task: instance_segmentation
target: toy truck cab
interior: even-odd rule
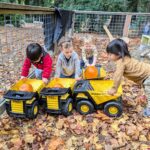
[[[122,107],[121,100],[122,90],[121,85],[118,90],[118,91],[114,96],[110,95],[107,94],[107,91],[112,87],[113,83],[113,81],[111,80],[83,80],[77,82],[74,87],[74,94],[75,100],[76,98],[75,104],[77,111],[81,114],[87,114],[91,113],[95,110],[102,108],[103,108],[105,114],[111,117],[117,117],[121,116],[122,112]]]
[[[39,105],[38,105],[40,97],[39,94],[40,90],[44,87],[44,84],[42,80],[32,79],[25,79],[21,80],[20,80],[16,83],[4,94],[4,98],[6,99],[6,104],[5,102],[6,107],[6,111],[9,116],[16,117],[29,118],[31,119],[36,118],[37,115],[39,111]],[[19,88],[24,83],[32,85],[33,90],[32,92],[20,91]]]
[[[63,78],[54,78],[56,79],[52,79],[49,83],[40,93],[42,96],[42,98],[45,102],[46,103],[45,108],[46,111],[51,114],[62,114],[66,116],[70,115],[72,111],[73,107],[73,101],[72,90],[73,86],[75,83],[75,79]]]

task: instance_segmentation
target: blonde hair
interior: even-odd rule
[[[83,47],[82,45],[81,49],[85,49],[85,45],[86,43],[90,43],[92,47],[92,49],[95,49],[96,47],[93,40],[93,37],[88,35],[89,36],[84,37],[83,40]]]
[[[84,37],[83,40],[84,43],[91,43],[93,40],[91,36],[86,36],[88,37]]]
[[[58,46],[62,46],[62,44],[65,48],[69,48],[72,47],[72,39],[68,37],[63,36],[59,41],[58,44]]]

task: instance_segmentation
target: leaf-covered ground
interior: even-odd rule
[[[119,118],[110,118],[104,115],[102,111],[98,111],[92,114],[85,116],[80,115],[74,110],[72,115],[68,117],[65,117],[61,115],[57,116],[48,115],[41,109],[39,114],[37,118],[33,120],[23,119],[18,119],[10,118],[5,112],[0,118],[0,150],[22,150],[26,149],[41,150],[102,150],[141,150],[146,150],[150,149],[150,118],[144,118],[141,112],[146,103],[146,99],[142,88],[141,87],[126,79],[123,79],[123,88],[124,92],[123,97],[123,115]],[[108,72],[107,78],[112,78],[113,73],[114,69],[114,64],[109,63],[105,60],[100,57],[101,52],[104,51],[109,41],[107,38],[101,38],[97,35],[93,35],[93,41],[96,45],[99,52],[98,63],[102,64]],[[74,46],[79,55],[81,54],[80,46],[82,45],[82,38],[83,34],[76,34],[74,37]],[[129,46],[130,50],[136,49],[141,39],[131,39]],[[14,71],[13,77],[10,82],[8,78],[7,79],[9,84],[7,85],[7,82],[2,83],[9,87],[16,80],[17,80],[20,72],[18,70],[18,74]],[[55,69],[56,56],[52,59],[54,59],[54,64],[53,69]],[[18,52],[22,55],[22,53]],[[12,65],[14,64],[12,61]]]

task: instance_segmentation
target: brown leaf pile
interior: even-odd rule
[[[0,121],[0,150],[21,150],[25,149],[44,150],[146,150],[150,149],[150,118],[144,118],[141,113],[146,103],[146,98],[144,94],[143,89],[132,82],[125,79],[123,81],[123,87],[124,91],[123,98],[123,115],[119,118],[110,118],[105,115],[102,111],[98,111],[92,114],[84,116],[79,115],[75,110],[72,115],[67,118],[61,115],[57,116],[54,116],[46,114],[41,110],[37,118],[33,120],[23,119],[17,119],[11,118],[5,113],[1,116]],[[103,64],[107,69],[107,62],[100,57],[100,54],[104,51],[106,46],[109,41],[105,38],[101,38],[97,35],[93,35],[94,39],[93,42],[97,47],[99,52],[98,63]],[[82,43],[82,34],[77,34],[74,38],[74,46],[78,53],[81,54],[80,46]],[[137,46],[137,38],[135,43],[133,38],[132,41],[131,46]],[[108,78],[112,78],[112,73],[108,73]],[[113,70],[113,64],[111,68],[107,70]],[[14,76],[18,76],[18,74],[14,74]]]

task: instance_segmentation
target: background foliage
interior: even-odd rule
[[[150,1],[148,0],[104,0],[106,1],[102,0],[0,0],[0,2],[8,2],[20,4],[31,5],[39,6],[54,7],[58,7],[71,10],[86,10],[103,11],[118,11],[140,12],[150,12]]]

